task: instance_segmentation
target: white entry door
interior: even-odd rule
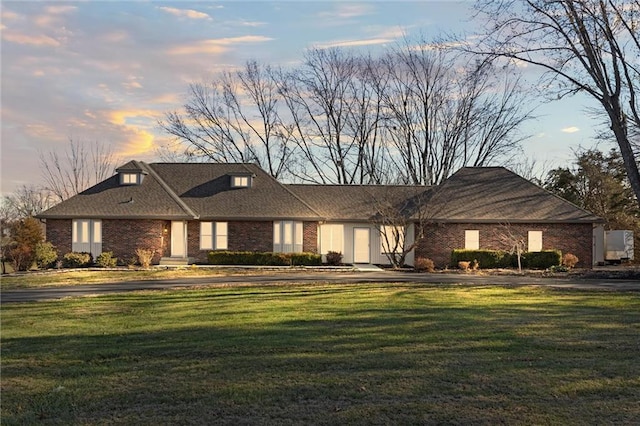
[[[186,257],[186,228],[187,224],[183,221],[171,221],[171,257]]]
[[[354,263],[370,263],[370,228],[354,228]]]

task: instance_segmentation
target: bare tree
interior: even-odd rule
[[[518,78],[511,78],[505,70],[497,69],[489,64],[474,61],[455,55],[451,51],[423,41],[414,46],[408,42],[388,55],[384,60],[385,72],[390,76],[386,85],[381,86],[385,109],[386,135],[393,145],[395,170],[401,174],[405,183],[420,184],[438,184],[459,168],[465,166],[482,166],[494,163],[500,158],[511,155],[525,137],[517,132],[522,123],[531,118],[531,110],[524,101],[524,96]]]
[[[55,151],[40,153],[39,158],[40,166],[46,189],[51,193],[55,200],[59,202],[79,193],[110,176],[114,169],[116,160],[112,147],[97,141],[89,144],[69,138],[69,144],[66,150],[61,154]]]
[[[383,251],[392,266],[398,268],[405,265],[407,256],[420,244],[425,235],[426,225],[430,223],[433,219],[446,205],[446,201],[436,205],[430,202],[439,191],[438,187],[416,186],[403,186],[392,185],[388,186],[374,186],[369,189],[371,203],[375,208],[375,214],[371,218],[380,236]]]
[[[16,220],[34,216],[42,212],[52,206],[53,202],[52,195],[48,190],[32,185],[22,185],[11,194],[3,198],[2,205],[2,217],[11,220]]]
[[[607,118],[608,123],[624,161],[626,172],[639,204],[640,202],[640,173],[638,169],[640,137],[639,127],[640,93],[640,45],[639,36],[640,2],[635,0],[481,0],[477,4],[479,15],[486,18],[487,26],[486,33],[477,46],[469,50],[486,55],[489,59],[504,58],[534,65],[545,71],[544,77],[545,89],[559,98],[577,93],[586,93],[598,102]]]
[[[241,71],[224,73],[221,77],[207,84],[191,84],[188,102],[184,107],[184,114],[177,112],[168,113],[160,124],[163,129],[187,145],[185,152],[188,157],[199,157],[216,162],[255,162],[276,178],[281,178],[287,171],[287,165],[293,153],[289,142],[288,131],[283,128],[277,106],[280,97],[274,76],[274,72],[269,66],[260,66],[256,61],[249,61]]]
[[[526,238],[522,235],[516,233],[510,224],[506,223],[501,225],[497,231],[497,238],[501,245],[505,247],[510,254],[515,254],[517,259],[518,271],[522,273],[522,255],[525,251],[527,243]]]

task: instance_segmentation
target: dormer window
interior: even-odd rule
[[[124,185],[135,185],[139,184],[139,174],[135,173],[122,173],[120,174],[121,178],[121,184]]]
[[[238,176],[231,176],[231,187],[234,188],[247,188],[251,186],[251,176],[245,175],[242,175]]]
[[[144,177],[147,173],[143,167],[144,163],[133,160],[128,163],[116,169],[119,176],[119,184],[124,186],[127,185],[138,185],[142,184]]]

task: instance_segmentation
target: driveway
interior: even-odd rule
[[[239,285],[271,285],[291,283],[365,283],[378,282],[428,284],[491,285],[518,286],[544,286],[553,288],[622,291],[640,291],[640,283],[636,280],[612,279],[587,279],[576,277],[559,278],[555,277],[544,277],[442,273],[410,273],[393,271],[341,272],[324,272],[310,271],[309,273],[289,272],[259,275],[225,276],[136,281],[83,285],[51,287],[2,291],[0,300],[2,303],[52,300],[70,297],[92,296],[144,290],[160,290],[195,287]]]

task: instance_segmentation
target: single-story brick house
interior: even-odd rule
[[[462,168],[439,186],[351,185],[298,185],[281,183],[254,164],[186,163],[149,163],[131,161],[117,169],[114,176],[38,215],[46,224],[46,238],[56,246],[60,255],[73,251],[91,252],[95,256],[104,251],[111,251],[120,259],[132,258],[137,247],[155,250],[154,263],[179,260],[186,262],[206,262],[208,253],[213,250],[327,253],[331,251],[341,251],[345,263],[389,264],[383,240],[388,227],[379,219],[389,206],[403,214],[404,244],[412,244],[416,235],[424,235],[405,261],[411,265],[416,257],[429,257],[439,266],[447,265],[452,250],[461,248],[504,249],[496,231],[507,228],[513,233],[526,237],[529,251],[557,249],[578,255],[581,267],[594,265],[594,238],[602,228],[602,219],[554,195],[504,168]]]

